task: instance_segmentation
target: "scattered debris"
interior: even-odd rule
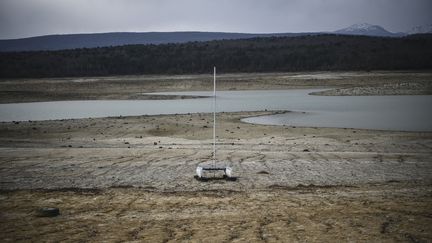
[[[268,172],[263,170],[258,172],[256,173],[258,174],[271,174]]]

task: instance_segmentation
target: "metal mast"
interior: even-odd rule
[[[216,68],[214,65],[214,81],[213,104],[214,111],[213,112],[213,149],[213,167],[216,167]]]

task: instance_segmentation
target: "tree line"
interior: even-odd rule
[[[69,50],[51,51],[0,52],[0,78],[29,78],[52,77],[94,76],[152,74],[181,74],[208,73],[215,64],[221,72],[273,72],[306,71],[371,70],[432,69],[432,34],[415,35],[399,38],[335,35],[331,34],[291,37],[270,37],[235,40],[224,40],[178,44],[144,45],[132,45],[97,48],[86,48]]]

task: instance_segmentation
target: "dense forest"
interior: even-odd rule
[[[274,72],[297,71],[350,70],[390,70],[413,69],[432,69],[432,34],[416,35],[398,38],[336,35],[327,34],[295,37],[275,37],[234,40],[223,40],[203,42],[192,42],[181,44],[142,45],[130,45],[124,46],[53,51],[0,52],[0,78],[58,77],[85,76],[126,75],[135,74],[178,74],[209,73],[215,64],[221,72]]]

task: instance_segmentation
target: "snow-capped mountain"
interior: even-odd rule
[[[413,34],[428,33],[432,33],[432,24],[427,25],[419,26],[414,27],[408,31],[406,32],[409,34]]]
[[[392,37],[405,35],[401,33],[393,33],[388,31],[382,27],[378,25],[373,25],[366,23],[363,23],[359,24],[355,24],[343,29],[338,30],[334,32],[338,34],[355,35],[378,36],[390,36]]]

